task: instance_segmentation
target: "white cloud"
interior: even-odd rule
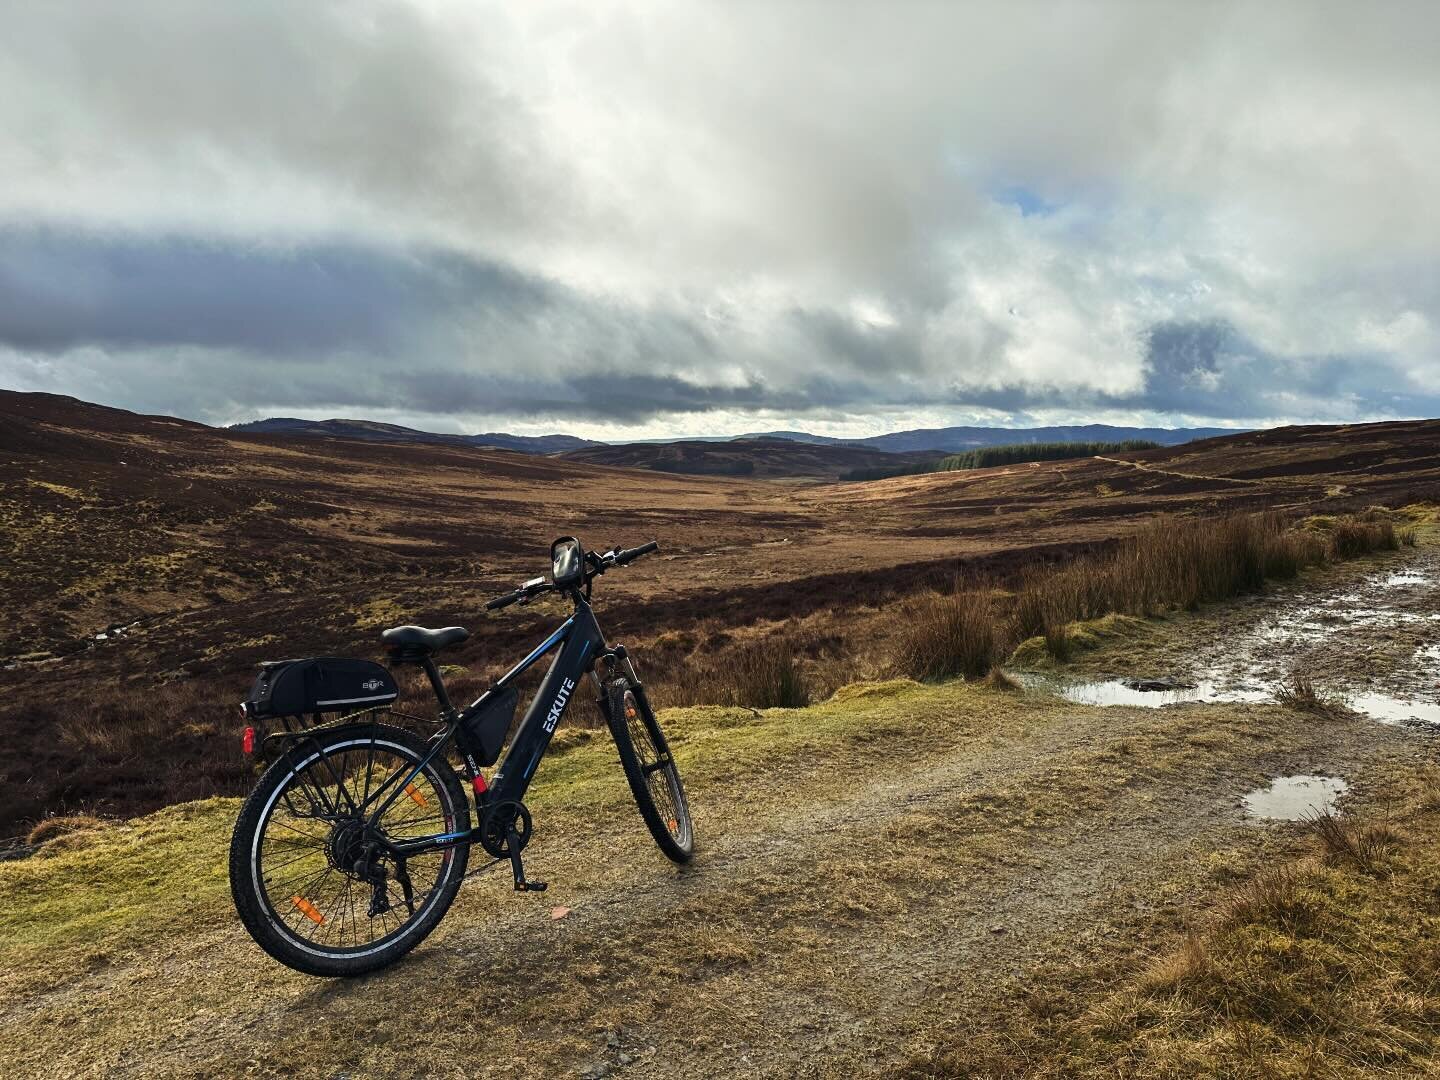
[[[864,426],[871,416],[1088,415],[1210,416],[1228,402],[1264,410],[1232,420],[1434,411],[1440,391],[1435,327],[1440,317],[1440,86],[1436,7],[1422,3],[1013,4],[398,4],[92,0],[11,8],[0,48],[0,229],[26,257],[0,262],[0,381],[88,393],[125,368],[124,400],[206,417],[273,405],[346,372],[358,386],[398,356],[423,379],[405,415],[446,427],[462,416],[582,422],[556,402],[607,404],[607,379],[630,405],[615,421],[683,431],[760,416]],[[119,285],[95,291],[82,319],[64,303],[49,317],[4,295],[32,297],[57,265],[73,281],[112,281],[116,258],[147,271],[199,246],[222,252],[142,326],[105,306],[138,305]],[[300,287],[293,261],[330,271],[337,250],[379,284],[346,315],[344,295],[324,294],[323,319],[276,300]],[[1192,347],[1206,335],[1151,332],[1176,325],[1230,327],[1223,362],[1163,386],[1157,339]],[[250,368],[251,379],[223,392],[204,374],[211,354]],[[308,396],[289,411],[348,403]]]

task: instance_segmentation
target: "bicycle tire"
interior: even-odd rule
[[[694,857],[694,831],[684,787],[672,754],[642,688],[632,686],[625,678],[612,680],[607,686],[606,717],[628,782],[642,818],[660,850],[675,863],[686,864]]]
[[[238,915],[252,938],[272,958],[304,974],[328,977],[353,977],[391,965],[426,938],[449,909],[461,885],[468,860],[468,844],[438,852],[440,870],[417,908],[405,901],[412,914],[395,930],[364,942],[359,941],[360,922],[353,900],[348,910],[356,944],[344,946],[345,908],[336,913],[341,944],[327,947],[303,935],[304,920],[284,910],[287,887],[276,892],[266,872],[268,830],[282,803],[294,810],[291,793],[303,791],[308,773],[325,759],[345,769],[349,759],[340,755],[368,751],[372,763],[377,749],[395,759],[418,765],[429,748],[420,735],[386,724],[368,722],[321,731],[288,751],[267,769],[241,809],[232,838],[229,865],[230,887]],[[435,816],[448,832],[470,829],[469,805],[459,778],[442,756],[427,764],[417,780],[439,800]],[[288,859],[299,846],[308,849],[295,859],[312,859],[312,866],[321,866],[316,853],[322,853],[337,874],[357,880],[336,867],[330,853],[336,848],[335,827],[346,815],[336,814],[336,824],[316,820],[315,831],[303,843],[288,835]],[[310,922],[322,927],[330,912],[302,896],[303,890],[291,901]],[[322,849],[314,846],[326,829],[332,830]],[[342,780],[337,780],[333,804],[338,805]],[[420,806],[426,795],[410,796]],[[360,900],[369,884],[360,882]],[[373,775],[372,765],[366,764],[366,777]],[[376,916],[368,915],[372,929]]]

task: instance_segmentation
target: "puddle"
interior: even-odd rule
[[[1244,796],[1245,811],[1252,819],[1296,821],[1334,808],[1334,800],[1348,790],[1348,785],[1343,779],[1314,775],[1296,775],[1276,778],[1266,787],[1257,789]]]
[[[1440,726],[1440,704],[1429,702],[1396,698],[1381,694],[1351,694],[1345,699],[1352,709],[1383,722],[1392,723],[1416,722]]]
[[[1422,571],[1412,569],[1392,573],[1385,578],[1382,584],[1386,587],[1397,587],[1427,585],[1432,581],[1430,575]]]
[[[1272,699],[1270,691],[1239,688],[1223,688],[1211,680],[1201,680],[1189,685],[1176,685],[1152,689],[1140,688],[1134,680],[1109,680],[1085,682],[1071,682],[1050,676],[1029,675],[1021,673],[1017,676],[1025,688],[1053,693],[1077,704],[1104,706],[1122,705],[1155,708],[1190,702],[1264,702]]]
[[[1364,655],[1364,640],[1373,637],[1385,642],[1397,636],[1432,638],[1440,613],[1429,592],[1440,579],[1440,559],[1423,552],[1421,565],[1372,571],[1332,592],[1308,596],[1279,592],[1253,598],[1235,609],[1235,622],[1186,655],[1156,656],[1157,665],[1192,677],[1186,680],[1086,679],[1045,672],[1016,673],[1025,688],[1053,694],[1080,705],[1160,708],[1194,702],[1265,703],[1274,701],[1276,690],[1295,670],[1315,675],[1319,692],[1341,696],[1352,709],[1386,724],[1420,723],[1440,728],[1440,642],[1419,647],[1410,663],[1384,676],[1350,660]]]

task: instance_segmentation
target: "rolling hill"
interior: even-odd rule
[[[317,437],[343,438],[373,441],[492,447],[528,453],[546,454],[578,449],[601,444],[572,435],[519,436],[502,433],[488,433],[473,435],[460,435],[428,432],[402,426],[364,420],[336,419],[318,421],[280,417],[233,425],[228,430],[252,434],[278,434]]]
[[[932,452],[894,453],[843,443],[810,443],[778,437],[755,437],[718,442],[689,440],[666,443],[638,443],[598,446],[567,452],[562,456],[571,461],[694,475],[784,478],[836,479],[855,469],[925,464],[937,460],[940,455]]]

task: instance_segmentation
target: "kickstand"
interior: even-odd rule
[[[519,837],[512,827],[507,834],[507,845],[514,878],[514,885],[515,891],[525,892],[529,891],[542,892],[548,887],[546,882],[536,880],[527,882],[520,853]]]

